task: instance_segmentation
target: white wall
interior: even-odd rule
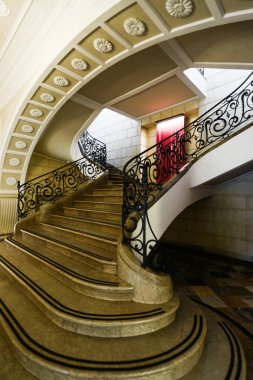
[[[104,109],[90,126],[87,131],[94,137],[105,143],[107,147],[107,162],[122,170],[125,163],[140,152],[141,136],[141,129],[140,122],[119,114],[108,109]]]

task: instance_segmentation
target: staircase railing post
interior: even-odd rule
[[[146,236],[147,216],[148,204],[147,200],[148,194],[148,180],[147,167],[147,163],[143,163],[145,164],[142,167],[142,182],[143,202],[143,209],[142,220],[143,240],[143,264],[142,262],[143,267],[147,267],[147,249]]]

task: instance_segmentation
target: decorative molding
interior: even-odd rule
[[[51,94],[47,93],[43,93],[40,95],[40,99],[45,102],[50,103],[54,101],[55,99],[55,97]]]
[[[37,109],[31,109],[30,112],[29,112],[32,117],[34,117],[38,118],[42,116],[43,114],[43,112],[41,110]]]
[[[14,167],[18,166],[20,163],[21,162],[18,158],[14,157],[9,160],[9,164]]]
[[[184,18],[190,16],[193,11],[193,4],[192,0],[167,0],[165,6],[168,13],[172,16],[176,18]]]
[[[23,141],[19,140],[21,141],[17,141],[15,144],[15,147],[19,149],[23,149],[26,148],[27,144]]]
[[[79,71],[86,71],[88,68],[88,63],[80,58],[74,58],[73,60],[72,58],[71,64],[73,68]]]
[[[6,184],[9,186],[14,186],[17,182],[16,178],[14,177],[7,177],[6,180]]]
[[[131,35],[134,36],[141,36],[145,34],[146,28],[144,22],[139,19],[133,18],[131,17],[125,20],[123,25],[126,32]]]
[[[55,76],[53,80],[56,85],[60,87],[65,87],[69,85],[69,80],[66,78],[62,76]]]
[[[10,9],[7,5],[4,0],[0,0],[0,17],[4,17],[8,16],[11,12],[10,13]]]
[[[93,45],[96,51],[100,52],[101,53],[107,53],[111,52],[113,48],[113,44],[110,41],[103,38],[98,38],[94,40]]]
[[[29,133],[33,132],[34,128],[32,126],[28,125],[23,125],[21,128],[21,130],[25,133]]]

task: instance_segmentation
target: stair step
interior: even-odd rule
[[[96,221],[82,219],[80,218],[68,217],[65,215],[51,214],[49,218],[49,222],[56,225],[66,227],[71,226],[72,229],[76,229],[85,232],[89,232],[105,237],[113,238],[117,239],[121,231],[121,227],[118,225]]]
[[[122,216],[120,212],[114,212],[97,210],[76,208],[65,206],[64,208],[63,206],[63,211],[64,215],[69,216],[83,217],[84,218],[89,220],[106,221],[104,222],[109,221],[113,223],[118,223],[116,224],[121,225]]]
[[[90,194],[92,195],[83,195],[81,199],[82,200],[96,202],[105,202],[122,203],[123,197],[122,199],[122,195],[118,196],[117,195],[113,196],[109,195],[94,195]]]
[[[78,292],[92,296],[96,298],[100,298],[110,300],[131,300],[133,295],[133,287],[119,280],[117,276],[110,274],[103,273],[93,268],[86,265],[80,265],[80,262],[51,250],[46,250],[43,246],[31,243],[24,245],[21,239],[7,238],[7,250],[23,256],[24,257],[29,257],[29,260],[38,265],[44,270],[48,272]]]
[[[29,231],[42,233],[54,238],[59,238],[59,240],[64,241],[79,247],[81,242],[81,248],[89,250],[92,248],[92,252],[94,252],[94,248],[96,248],[98,254],[103,252],[105,250],[106,252],[109,251],[116,254],[117,250],[117,239],[107,238],[99,236],[95,234],[82,232],[72,229],[59,226],[53,224],[45,223],[37,223],[36,228],[29,226]]]
[[[105,202],[97,202],[95,203],[91,201],[85,201],[77,200],[79,201],[74,201],[74,206],[78,208],[84,208],[88,209],[92,208],[96,210],[104,210],[117,212],[121,212],[122,210],[122,201],[121,203],[109,202],[111,203]]]
[[[112,338],[91,337],[74,333],[61,328],[46,318],[36,306],[6,277],[2,275],[0,283],[1,310],[0,323],[7,338],[16,352],[21,363],[36,376],[43,380],[54,379],[64,379],[68,378],[75,379],[145,379],[154,380],[158,378],[163,380],[181,377],[195,365],[202,353],[206,331],[206,326],[203,314],[199,309],[189,307],[181,309],[180,315],[173,324],[154,332],[136,337]]]
[[[121,189],[115,189],[102,188],[98,189],[93,189],[92,191],[92,195],[97,196],[116,196],[121,197],[120,201],[121,199],[122,201],[123,194],[123,190]]]
[[[36,241],[38,244],[42,244],[45,248],[53,250],[69,257],[72,257],[80,262],[85,263],[102,271],[106,273],[117,274],[117,263],[114,256],[111,252],[103,252],[103,255],[95,252],[89,251],[75,245],[70,244],[69,242],[65,242],[46,235],[40,234],[37,232],[32,232],[28,230],[21,230],[24,243],[29,242],[27,243]]]
[[[145,305],[130,301],[115,302],[95,299],[87,295],[81,295],[55,278],[49,273],[45,272],[41,273],[40,269],[35,265],[22,257],[23,256],[7,252],[4,252],[0,257],[0,265],[4,268],[7,275],[15,285],[22,289],[23,293],[46,315],[55,323],[62,328],[81,334],[92,336],[113,337],[134,336],[148,333],[164,327],[173,321],[179,304],[177,296],[166,304],[160,305]]]

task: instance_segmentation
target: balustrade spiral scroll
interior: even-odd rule
[[[105,167],[106,165],[107,153],[106,144],[91,136],[87,130],[86,130],[80,138],[78,142],[79,147],[80,151],[84,157],[88,157],[92,159],[95,162]]]
[[[164,188],[164,184],[174,176],[184,171],[184,167],[210,149],[216,144],[222,142],[248,124],[249,120],[253,118],[253,72],[248,77],[239,87],[196,120],[183,129],[175,133],[159,143],[144,151],[127,162],[123,169],[124,177],[123,208],[122,220],[123,230],[123,240],[140,256],[144,266],[146,266],[148,261],[148,253],[157,244],[157,239],[151,225],[148,215],[148,207],[155,202],[160,191]],[[146,231],[148,227],[151,232],[152,238],[147,241],[146,236]]]

